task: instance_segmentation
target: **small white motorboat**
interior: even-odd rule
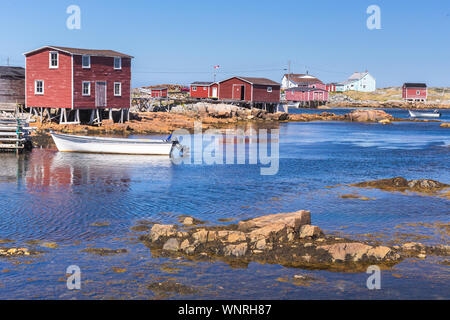
[[[439,118],[441,115],[442,114],[437,111],[439,110],[435,110],[432,112],[421,112],[408,110],[411,118],[412,116],[413,118],[418,117],[426,117]]]
[[[71,152],[94,153],[122,154],[145,155],[170,155],[174,147],[182,149],[177,139],[171,140],[171,135],[167,140],[141,139],[114,138],[104,137],[94,137],[73,135],[50,132],[53,139],[57,147],[60,152]]]

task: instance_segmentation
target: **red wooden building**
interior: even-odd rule
[[[151,88],[151,95],[153,98],[162,97],[168,97],[168,88],[166,87],[155,87]]]
[[[196,81],[198,82],[193,82],[190,87],[190,93],[191,97],[196,98],[214,98],[212,99],[218,98],[218,84],[214,82],[208,82]]]
[[[219,94],[218,98],[221,100],[231,100],[244,101],[253,104],[276,104],[280,102],[280,84],[271,80],[265,78],[243,77],[234,77],[218,82]]]
[[[80,110],[92,110],[91,114],[99,114],[98,110],[109,109],[111,117],[112,108],[118,108],[122,110],[122,117],[124,108],[127,112],[130,107],[131,89],[131,62],[132,56],[110,50],[97,50],[72,48],[52,46],[46,46],[26,53],[26,104],[27,108],[47,109],[49,115],[52,108],[61,109],[61,119],[67,121],[67,110],[74,111],[74,121],[80,121]]]
[[[327,103],[329,94],[327,90],[319,88],[296,87],[285,90],[286,96],[286,100],[290,102],[299,103],[299,106],[315,106],[322,105]]]
[[[402,88],[402,98],[407,101],[411,101],[416,102],[414,101],[425,102],[427,99],[427,85],[424,83],[404,83],[403,87]]]
[[[326,90],[329,92],[336,92],[336,83],[331,83],[326,85]]]

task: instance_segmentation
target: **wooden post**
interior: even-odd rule
[[[123,108],[121,108],[121,114],[120,119],[120,123],[123,123],[123,115],[124,117],[123,112]]]
[[[112,108],[109,108],[109,120],[113,120],[112,112]]]

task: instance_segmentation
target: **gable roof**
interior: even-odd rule
[[[321,83],[323,82],[314,76],[307,74],[285,74],[284,77],[289,77],[289,80],[297,84],[308,83]]]
[[[239,79],[245,82],[249,83],[253,85],[273,86],[280,86],[280,83],[278,83],[269,79],[265,78],[253,77],[247,77],[236,76],[217,82],[220,83],[221,83],[229,80],[235,78]]]
[[[21,67],[1,66],[0,67],[0,79],[17,80],[25,79],[25,69]]]
[[[408,88],[427,88],[427,85],[424,83],[404,83],[404,86]]]
[[[114,57],[133,58],[135,57],[125,54],[112,50],[108,50],[86,49],[74,48],[55,46],[45,46],[25,53],[23,54],[26,56],[33,53],[47,48],[67,53],[73,55],[84,55],[97,56]]]
[[[192,85],[205,86],[209,86],[215,83],[216,82],[204,81],[196,81],[190,84]]]

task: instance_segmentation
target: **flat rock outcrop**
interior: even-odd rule
[[[178,256],[182,255],[194,259],[218,259],[231,263],[246,263],[253,262],[280,264],[285,266],[353,272],[363,270],[370,264],[375,264],[389,266],[395,264],[402,259],[401,251],[387,246],[373,245],[348,239],[328,236],[317,226],[311,225],[310,211],[301,210],[296,212],[284,213],[269,215],[225,226],[211,226],[203,227],[180,225],[153,225],[150,233],[139,238],[152,250],[152,254],[162,256]]]
[[[450,187],[450,185],[433,180],[427,179],[408,180],[402,177],[394,177],[396,178],[383,179],[364,182],[360,183],[349,185],[355,187],[375,188],[388,191],[407,191],[424,192],[426,193],[440,191],[446,188]]]
[[[349,120],[353,122],[376,122],[385,121],[387,120],[392,121],[394,118],[389,114],[382,110],[354,110],[346,115],[345,117]]]

